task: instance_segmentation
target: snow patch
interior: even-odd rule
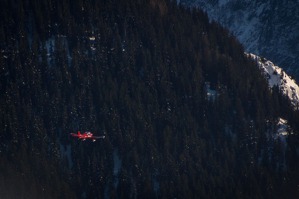
[[[264,58],[262,58],[258,56],[251,53],[245,53],[246,55],[256,61],[258,65],[263,72],[268,81],[269,85],[269,87],[278,86],[284,95],[288,96],[291,101],[291,102],[295,109],[299,110],[299,87],[295,81],[295,80],[290,77],[288,74],[279,67],[275,65],[270,61]]]
[[[52,37],[48,39],[45,44],[47,53],[47,60],[48,66],[52,66],[52,55],[54,54],[55,44],[55,39],[56,38]]]
[[[114,164],[113,173],[116,177],[119,173],[121,168],[121,164],[122,162],[118,154],[118,152],[116,149],[113,153],[113,160]]]
[[[215,98],[216,98],[218,94],[216,90],[211,89],[210,84],[209,82],[205,82],[205,87],[207,92],[207,96],[209,100],[215,100]]]
[[[91,41],[95,41],[95,37],[94,36],[90,36],[92,37],[89,37],[90,42]]]
[[[56,39],[58,39],[58,41],[62,43],[63,48],[65,49],[67,61],[69,68],[71,65],[72,57],[69,48],[69,44],[67,38],[67,36],[63,35],[55,35],[57,36],[53,36],[50,38],[45,42],[45,46],[47,54],[47,60],[48,66],[53,66],[55,65],[54,54],[55,50],[57,50],[55,45]],[[58,50],[62,50],[60,49],[59,49]]]
[[[288,126],[287,124],[287,120],[280,118],[279,118],[277,126],[278,127],[277,134],[279,136],[285,136],[289,134],[287,130]]]
[[[66,157],[65,158],[67,159],[68,165],[70,169],[73,167],[73,162],[71,156],[71,146],[70,144],[65,146],[61,144],[60,145],[60,153],[62,158]]]
[[[282,165],[282,168],[285,169],[286,169],[286,162],[285,157],[286,151],[288,144],[286,139],[289,134],[288,129],[289,131],[289,128],[287,120],[280,118],[278,119],[277,128],[276,139],[279,139],[281,144],[282,152],[280,163],[278,161],[276,167],[279,168],[279,165]]]
[[[117,188],[119,181],[119,174],[121,167],[122,162],[119,156],[117,148],[115,151],[114,149],[113,156],[113,164],[114,162],[113,166],[114,165],[113,169],[114,181],[114,187]]]

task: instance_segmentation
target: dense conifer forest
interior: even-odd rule
[[[243,48],[234,36],[215,22],[210,22],[206,14],[198,9],[187,9],[169,0],[77,0],[49,1],[3,0],[0,5],[0,196],[4,198],[288,198],[299,198],[299,136],[299,114],[277,88],[270,90],[256,64],[245,56]],[[91,131],[98,135],[106,135],[105,139],[92,142],[87,140],[83,142],[71,137],[70,132]],[[277,136],[277,124],[280,117],[288,120],[289,134],[283,139]]]

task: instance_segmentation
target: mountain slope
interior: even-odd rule
[[[245,54],[249,57],[256,61],[261,69],[265,75],[268,81],[270,87],[273,88],[273,86],[278,86],[284,95],[288,96],[292,103],[295,109],[299,109],[299,87],[295,81],[283,71],[280,67],[276,66],[270,61],[250,53],[251,54]]]
[[[299,30],[299,5],[298,1],[294,0],[285,2],[279,1],[267,1],[267,2],[258,0],[250,1],[244,0],[240,1],[234,0],[205,1],[199,0],[181,0],[180,2],[185,5],[199,7],[208,12],[210,18],[218,21],[233,32],[245,47],[247,52],[251,52],[262,57],[266,57],[276,63],[299,81],[299,60],[297,55],[299,54],[298,34]]]
[[[4,1],[0,9],[0,34],[1,45],[0,56],[0,108],[0,122],[3,129],[0,135],[1,168],[5,168],[5,174],[0,174],[0,182],[8,187],[15,187],[14,182],[20,179],[20,187],[32,186],[27,195],[38,196],[43,188],[58,198],[296,198],[299,172],[297,151],[299,127],[298,123],[299,115],[291,106],[289,101],[276,89],[271,90],[254,61],[244,55],[244,48],[228,31],[215,22],[210,23],[206,14],[199,10],[189,10],[177,5],[174,1],[141,0],[111,1],[44,1]],[[106,138],[97,142],[79,141],[69,135],[79,130],[105,134]],[[276,139],[278,118],[285,118],[293,132],[288,135],[287,145]],[[16,180],[10,182],[7,176],[15,176],[11,173],[16,173]],[[22,180],[23,170],[29,180]],[[16,167],[9,169],[14,162]]]

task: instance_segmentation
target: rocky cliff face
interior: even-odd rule
[[[192,6],[199,7],[205,10],[211,19],[218,21],[223,25],[230,29],[237,37],[245,47],[246,51],[265,57],[276,63],[299,81],[299,23],[299,1],[297,0],[282,1],[276,0],[265,1],[257,0],[212,0],[208,1],[202,0],[182,0],[179,2],[186,6]]]

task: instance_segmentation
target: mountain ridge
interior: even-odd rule
[[[297,55],[299,54],[298,34],[299,30],[299,23],[296,22],[299,20],[299,2],[295,0],[285,2],[279,1],[268,1],[268,2],[257,0],[252,1],[244,0],[240,1],[232,0],[206,1],[198,0],[181,0],[180,3],[186,6],[195,7],[199,7],[207,12],[210,18],[219,22],[226,27],[239,39],[246,49],[246,51],[266,58],[276,63],[299,81],[299,59]]]
[[[288,96],[294,108],[298,110],[299,106],[299,87],[295,80],[293,79],[287,74],[278,66],[277,66],[272,62],[271,61],[264,58],[262,58],[251,53],[245,53],[246,55],[256,61],[259,67],[262,71],[264,73],[265,77],[268,81],[270,89],[277,85],[284,95]]]

